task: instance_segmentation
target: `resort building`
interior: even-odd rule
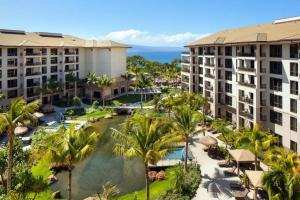
[[[300,78],[299,74],[300,54],[300,17],[294,17],[285,19],[277,20],[272,23],[227,30],[213,34],[187,45],[189,52],[182,53],[182,89],[188,91],[202,94],[208,99],[210,106],[210,115],[215,118],[223,118],[230,121],[239,128],[246,127],[251,127],[256,123],[260,124],[265,130],[270,130],[279,137],[281,144],[285,147],[300,153],[300,134],[300,99],[299,84]]]
[[[102,99],[104,94],[109,98],[128,92],[124,81],[120,75],[126,73],[126,69],[127,45],[122,44],[111,41],[106,41],[86,40],[73,36],[56,33],[34,32],[31,33],[23,31],[0,29],[0,89],[6,98],[0,103],[2,108],[8,106],[11,100],[22,95],[28,101],[39,99],[45,104],[49,102],[52,97],[54,101],[62,97],[68,97],[76,95],[90,98],[90,93],[86,85],[86,81],[82,81],[75,90],[75,83],[66,79],[67,74],[71,73],[79,79],[86,79],[88,72],[96,72],[97,75],[105,74],[110,77],[115,79],[114,84],[109,89],[103,90],[96,88],[93,92],[93,99]],[[63,87],[63,91],[57,92],[56,94],[44,92],[42,88],[50,80],[60,82]]]

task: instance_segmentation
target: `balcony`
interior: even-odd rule
[[[239,52],[238,51],[237,56],[244,57],[255,57],[255,53],[254,52],[250,53],[244,52]]]
[[[74,60],[65,60],[65,62],[63,63],[67,64],[72,63],[76,63],[78,61]]]
[[[28,84],[27,82],[27,87],[39,87],[40,86],[40,82],[29,82]]]
[[[186,60],[181,60],[181,63],[188,64],[190,64],[190,61]]]
[[[250,104],[253,104],[253,99],[249,98],[250,97],[240,95],[239,98],[240,101],[243,102]]]
[[[250,112],[246,110],[243,110],[239,112],[240,115],[247,118],[252,120],[253,118],[253,113],[250,113]]]
[[[205,89],[211,91],[213,91],[213,86],[207,85],[205,85]]]
[[[25,52],[25,56],[40,56],[43,54],[40,52],[36,53],[38,52]],[[45,55],[45,54],[44,53],[44,55]]]
[[[36,97],[40,95],[38,92],[30,92],[28,93],[27,94],[27,98],[29,98]]]
[[[211,55],[211,56],[215,55],[215,52],[213,51],[204,51],[204,55]]]
[[[30,76],[41,75],[41,72],[29,72],[25,74],[27,75],[25,76]]]
[[[205,77],[215,79],[215,76],[209,73],[207,73],[206,72]]]
[[[77,69],[75,68],[67,68],[63,71],[66,72],[70,72],[77,71]]]
[[[214,63],[206,62],[205,61],[205,66],[214,67],[216,65]]]
[[[74,51],[75,52],[65,52],[64,55],[77,55],[78,53]]]
[[[255,68],[247,67],[238,67],[237,69],[240,71],[253,72],[255,71]]]
[[[40,62],[26,62],[26,64],[24,65],[29,66],[37,66],[43,64]]]
[[[190,73],[190,71],[189,67],[182,67],[181,71],[184,72]]]
[[[238,84],[244,86],[254,88],[257,86],[254,84],[241,81],[239,81]]]

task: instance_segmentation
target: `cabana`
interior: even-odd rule
[[[251,151],[243,149],[236,149],[234,150],[230,150],[228,151],[229,153],[237,163],[238,174],[237,172],[238,176],[239,175],[240,165],[242,163],[251,163],[255,162],[255,157],[253,153]]]
[[[254,189],[254,199],[257,200],[257,196],[258,188],[262,188],[262,180],[264,175],[264,171],[258,171],[246,170],[245,173],[252,185],[253,185]]]
[[[200,143],[208,147],[214,146],[218,144],[218,142],[216,138],[209,136],[206,136],[202,137],[199,141]]]

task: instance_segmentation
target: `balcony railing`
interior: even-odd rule
[[[25,56],[40,56],[43,54],[40,52],[36,53],[34,52],[25,52]]]
[[[76,60],[65,60],[64,64],[65,63],[76,63]]]
[[[26,66],[35,66],[43,64],[40,62],[26,62]]]
[[[75,52],[66,52],[63,54],[68,55],[77,55],[79,53]]]
[[[238,70],[242,71],[253,72],[255,71],[255,68],[247,67],[238,67]]]
[[[248,111],[243,110],[239,112],[239,114],[249,119],[253,119],[253,114]]]
[[[207,73],[206,72],[205,77],[206,77],[214,79],[216,77],[214,75]]]
[[[255,53],[239,52],[238,51],[237,56],[244,57],[255,57]]]
[[[204,55],[215,55],[215,52],[211,51],[204,51]]]
[[[40,86],[40,82],[29,82],[31,83],[27,83],[27,87],[33,87]]]
[[[250,97],[240,95],[239,98],[239,100],[246,103],[253,104],[253,99],[249,98]]]
[[[214,63],[206,62],[205,61],[205,66],[215,67],[214,66],[216,65]]]
[[[190,61],[186,60],[181,60],[181,63],[190,64]]]
[[[181,71],[184,72],[190,73],[190,69],[187,67],[182,67]]]
[[[70,69],[65,69],[65,72],[69,72],[76,71],[78,70],[75,68],[68,68]]]
[[[32,93],[32,92],[28,93],[27,92],[27,97],[35,97],[40,95],[40,93],[36,92]]]
[[[41,72],[30,72],[25,74],[27,75],[25,76],[30,76],[41,75]]]
[[[254,88],[257,86],[254,84],[240,81],[239,80],[238,84],[249,87]]]

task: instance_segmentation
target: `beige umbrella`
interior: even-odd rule
[[[262,180],[264,175],[264,171],[256,171],[246,170],[245,173],[249,179],[249,180],[254,187],[255,188],[254,199],[256,200],[257,198],[257,188],[262,187]]]
[[[28,128],[23,126],[19,126],[17,127],[16,127],[14,131],[15,135],[21,135],[25,134],[28,130]]]
[[[41,118],[44,117],[44,114],[39,112],[36,112],[32,114],[37,118]]]
[[[209,147],[215,145],[219,144],[218,143],[217,139],[213,138],[215,137],[209,136],[206,136],[202,137],[199,141],[200,143],[204,145]]]
[[[237,163],[238,173],[239,175],[239,164],[242,163],[251,163],[255,162],[255,157],[253,153],[251,151],[243,149],[237,149],[233,150],[229,150],[229,153]]]

